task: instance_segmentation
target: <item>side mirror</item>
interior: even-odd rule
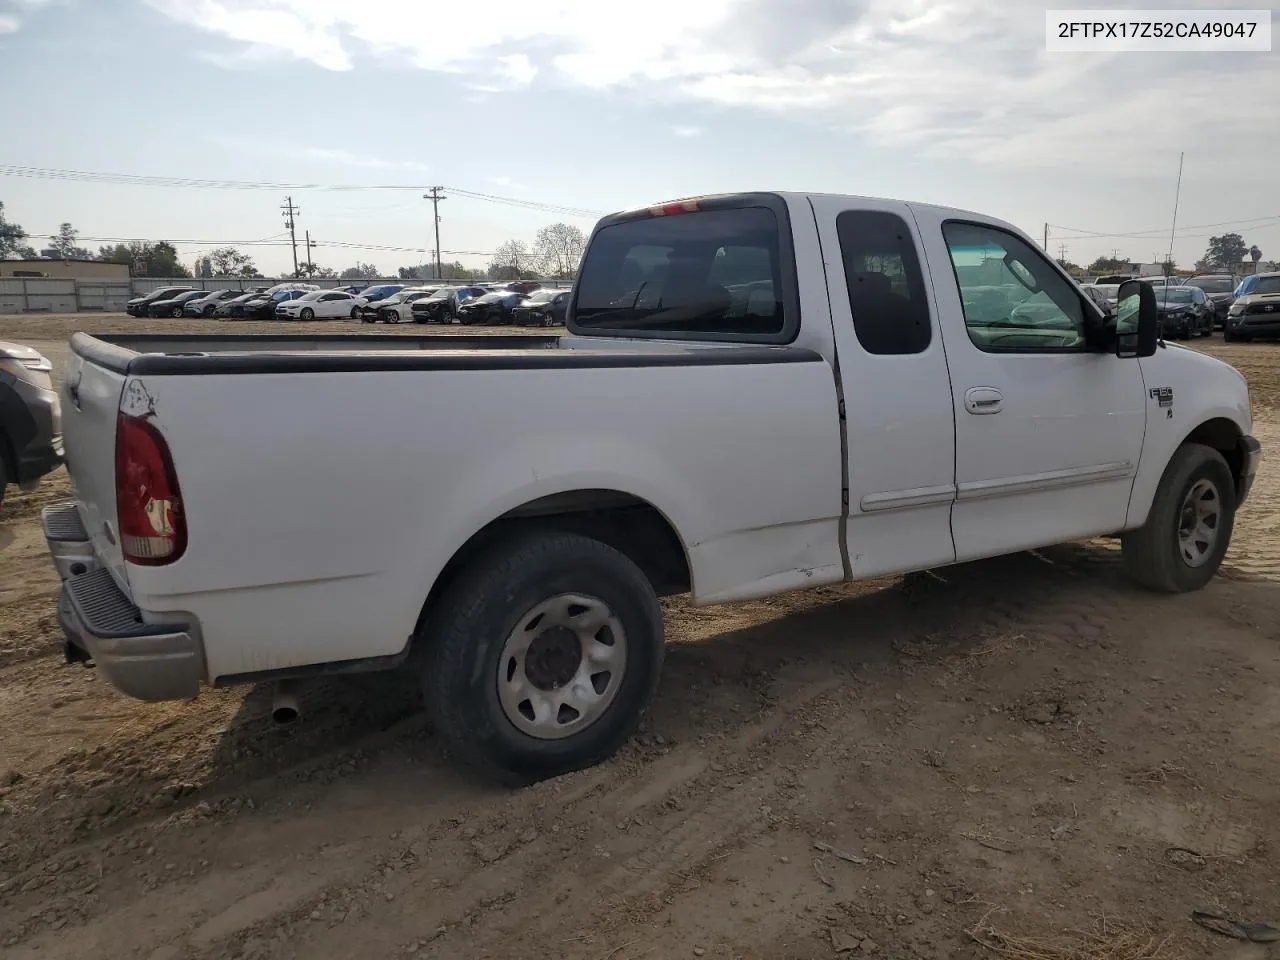
[[[1117,343],[1116,356],[1121,357],[1151,357],[1155,352],[1159,338],[1159,321],[1154,289],[1149,283],[1131,280],[1121,284],[1117,292],[1117,305],[1115,311]]]

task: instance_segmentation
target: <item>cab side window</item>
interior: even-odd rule
[[[961,300],[967,332],[974,345],[985,352],[1079,352],[1087,349],[1083,301],[1069,281],[1056,271],[1039,251],[1014,234],[992,226],[952,221],[942,226]]]
[[[879,355],[908,355],[922,353],[931,343],[931,319],[921,270],[912,235],[905,221],[892,212],[864,211],[843,211],[837,216],[836,225],[855,333],[860,344],[868,353]]]

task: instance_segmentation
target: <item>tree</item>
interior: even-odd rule
[[[467,268],[458,261],[440,263],[440,278],[450,280],[470,280],[481,279],[488,275],[486,271]],[[435,266],[431,264],[429,276],[433,276]]]
[[[579,228],[562,222],[558,222],[543,227],[536,233],[534,253],[542,272],[558,279],[571,279],[576,276],[586,245],[586,238]]]
[[[329,279],[337,279],[338,275],[337,271],[330,267],[319,266],[314,264],[309,264],[308,276]]]
[[[344,270],[339,275],[340,279],[349,280],[376,278],[379,274],[378,268],[374,265],[370,263],[362,263],[358,261],[355,265]]]
[[[62,222],[58,234],[50,237],[50,249],[53,253],[53,258],[62,260],[79,259],[92,259],[92,254],[88,250],[75,244],[80,231],[75,230],[70,222]]]
[[[240,277],[251,277],[258,271],[249,255],[241,253],[233,247],[224,247],[213,250],[209,256],[214,276],[221,277],[235,276]]]
[[[178,253],[171,243],[163,241],[154,244],[134,241],[127,244],[100,247],[97,257],[99,261],[125,264],[129,266],[133,276],[146,277],[172,277],[183,278],[191,276],[190,272],[178,259]]]
[[[1211,237],[1205,255],[1196,265],[1198,270],[1224,269],[1235,270],[1249,253],[1249,246],[1239,233],[1229,233]]]
[[[15,257],[28,258],[23,255],[29,248],[24,245],[27,235],[25,231],[20,225],[6,221],[4,214],[4,204],[0,201],[0,259],[7,259]]]
[[[414,267],[402,266],[397,271],[399,279],[404,280],[420,280],[425,279],[424,274],[424,268],[429,276],[433,271],[433,267],[412,266]]]
[[[530,252],[526,244],[521,241],[513,239],[500,244],[495,250],[489,266],[489,273],[494,279],[509,281],[521,279],[524,273],[533,268],[535,258]]]
[[[1086,268],[1092,273],[1112,273],[1117,272],[1126,273],[1130,271],[1132,265],[1130,260],[1104,257],[1099,257]]]

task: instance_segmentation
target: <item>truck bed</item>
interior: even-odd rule
[[[370,372],[384,370],[542,369],[553,368],[736,365],[823,361],[815,351],[791,346],[763,346],[732,344],[692,344],[657,341],[628,341],[552,336],[399,336],[358,334],[242,335],[74,334],[71,349],[81,357],[114,372],[127,375],[270,374],[297,372]]]

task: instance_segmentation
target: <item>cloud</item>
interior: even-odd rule
[[[66,0],[0,0],[0,7],[8,9],[0,9],[0,35],[12,33],[16,33],[22,26],[24,20],[17,14],[35,11],[52,4],[66,2]]]
[[[674,136],[684,138],[692,138],[701,136],[703,131],[700,127],[689,125],[676,125],[671,128],[671,131]]]
[[[503,175],[491,178],[491,182],[499,186],[519,190],[524,190],[528,188],[525,185],[514,180],[509,176]]]
[[[429,167],[419,162],[413,161],[389,160],[368,155],[354,153],[340,149],[313,147],[305,147],[298,151],[301,155],[314,160],[370,169],[395,170],[410,170],[424,173],[429,171]]]
[[[332,70],[352,70],[369,53],[395,53],[419,68],[457,74],[475,91],[498,94],[545,78],[596,91],[618,91],[664,103],[688,101],[856,133],[878,146],[935,158],[957,158],[1004,167],[1073,169],[1141,175],[1167,167],[1170,151],[1201,150],[1220,170],[1257,170],[1233,144],[1244,126],[1256,132],[1249,152],[1280,147],[1280,131],[1259,129],[1256,97],[1280,87],[1280,59],[1271,54],[1046,53],[1044,6],[979,0],[646,0],[644,36],[625,43],[634,14],[599,0],[474,0],[464,5],[410,5],[392,0],[144,0],[173,19],[231,40],[242,49],[266,50]],[[1097,0],[1055,0],[1055,8],[1086,8]],[[1237,0],[1199,0],[1201,8],[1234,8]],[[1129,7],[1156,8],[1165,0],[1129,0]],[[1160,117],[1195,117],[1195,124],[1155,122]]]

